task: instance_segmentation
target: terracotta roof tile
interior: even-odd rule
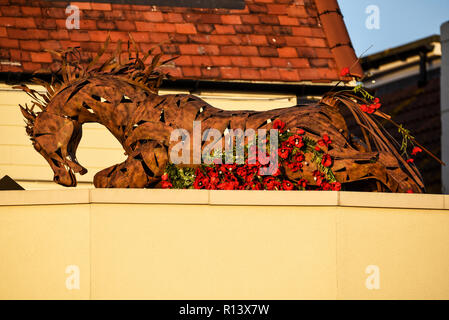
[[[160,46],[163,53],[169,56],[181,55],[168,69],[173,75],[185,78],[273,81],[323,81],[340,80],[338,58],[333,49],[328,45],[336,40],[329,41],[318,16],[318,8],[324,8],[321,0],[245,0],[246,6],[241,10],[185,8],[87,2],[70,2],[80,8],[80,30],[66,30],[66,1],[44,1],[0,0],[0,59],[4,61],[19,62],[22,66],[13,66],[9,64],[0,64],[0,72],[33,72],[49,65],[52,61],[51,55],[43,50],[63,48],[69,46],[80,46],[89,56],[99,51],[109,32],[112,42],[122,41],[127,42],[129,32],[144,51],[161,42],[172,40]]]

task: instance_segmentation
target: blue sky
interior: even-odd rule
[[[435,34],[440,34],[440,25],[444,22],[449,20],[449,0],[338,0],[341,9],[353,44],[358,56],[372,45],[374,46],[364,55],[367,55],[400,45]],[[369,14],[365,12],[367,7],[371,5],[377,6],[379,10],[379,29],[368,29],[366,26],[366,19],[376,13],[373,11]]]

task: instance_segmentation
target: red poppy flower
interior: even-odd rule
[[[294,187],[293,183],[289,182],[291,181],[285,180],[282,182],[282,186],[283,190],[293,190],[294,188]]]
[[[317,141],[317,144],[322,147],[328,147],[332,142],[332,141],[328,135],[327,134],[323,134],[321,139]]]
[[[219,171],[224,172],[230,172],[236,169],[237,167],[237,165],[235,164],[224,164],[220,166]]]
[[[412,158],[410,158],[405,161],[408,163],[413,163],[414,161],[414,159]]]
[[[315,147],[316,152],[317,151],[321,151],[321,149],[317,144]]]
[[[291,151],[293,151],[289,148],[283,147],[278,150],[278,152],[279,156],[283,159],[287,159],[290,154]]]
[[[244,166],[239,166],[236,171],[237,175],[238,175],[244,178],[245,177],[247,176],[248,172],[247,168]]]
[[[415,146],[412,151],[411,153],[412,155],[416,155],[421,152],[422,152],[422,149],[416,146]]]
[[[247,175],[244,179],[244,180],[246,183],[250,183],[253,179],[254,178],[254,174],[250,174],[252,175]]]
[[[340,191],[341,189],[341,183],[339,182],[335,182],[331,184],[331,189],[335,191]]]
[[[330,155],[326,154],[324,154],[321,163],[324,167],[330,167],[332,163],[332,159],[331,159]]]
[[[237,188],[238,187],[238,183],[234,182],[224,182],[222,183],[221,183],[216,187],[220,190],[233,190]]]
[[[379,103],[375,103],[369,106],[373,109],[374,109],[374,111],[380,108],[381,106],[381,104]]]
[[[281,132],[283,132],[285,127],[285,123],[282,121],[278,119],[276,119],[273,123],[273,129],[277,129]]]
[[[161,176],[161,180],[163,181],[167,181],[168,179],[169,178],[167,173],[165,173]]]
[[[302,137],[299,135],[295,135],[297,134],[290,136],[287,141],[292,145],[295,147],[300,148],[302,148],[304,145]]]
[[[162,181],[161,183],[161,187],[164,189],[169,189],[173,187],[172,183],[171,183],[168,181]]]
[[[332,142],[329,136],[327,135],[329,134],[323,134],[322,139],[323,137],[323,141],[327,144],[325,145],[330,145]]]
[[[293,145],[291,144],[289,139],[285,140],[287,141],[282,142],[281,146],[287,148],[293,148]]]
[[[366,105],[364,104],[360,106],[360,109],[364,112],[368,113],[372,113],[371,109],[367,107],[369,106]]]
[[[360,109],[364,112],[371,114],[375,112],[375,111],[381,107],[381,105],[378,98],[375,98],[373,101],[373,103],[369,105],[365,105],[365,104],[360,106]]]
[[[331,190],[332,187],[331,184],[326,181],[323,181],[321,185],[321,189],[325,191]]]
[[[272,177],[266,177],[264,180],[264,185],[266,190],[274,190],[279,189],[280,185],[280,184],[277,180]]]
[[[193,185],[195,189],[207,189],[209,186],[209,178],[202,176],[198,176],[198,174],[195,180]]]
[[[317,170],[316,169],[313,173],[314,179],[317,185],[317,186],[321,186],[321,184],[322,184],[324,180],[325,182],[324,177],[324,175],[320,172]]]
[[[298,184],[298,186],[302,188],[306,188],[307,187],[307,183],[308,183],[306,179],[302,179],[300,180],[299,180],[297,184]]]
[[[341,71],[340,76],[344,77],[349,75],[350,74],[350,70],[349,67],[345,67],[341,69]]]
[[[286,165],[292,170],[290,171],[296,172],[303,167],[302,163],[298,162],[290,162]]]
[[[371,114],[375,112],[377,110],[372,106],[374,105],[362,105],[361,107],[362,111],[367,112],[365,113]]]
[[[219,175],[218,171],[218,167],[214,168],[207,168],[207,175],[210,177],[218,177]]]
[[[381,105],[379,98],[378,99],[377,97],[373,99],[373,102],[372,107],[377,110],[378,109],[382,106]]]
[[[221,179],[217,176],[211,176],[209,180],[210,180],[208,188],[211,189],[216,189],[218,184],[219,184],[220,180]]]
[[[294,160],[297,162],[303,162],[305,159],[305,157],[303,153],[298,153],[294,156]]]

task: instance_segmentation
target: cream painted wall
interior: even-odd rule
[[[99,299],[302,299],[334,299],[338,293],[335,285],[336,267],[336,250],[335,209],[326,207],[318,208],[296,207],[279,209],[267,206],[217,206],[197,205],[193,206],[171,205],[132,205],[98,204],[92,207],[92,297]]]
[[[90,299],[90,240],[89,236],[90,220],[90,209],[88,204],[66,205],[16,206],[0,207],[0,299]],[[66,279],[70,274],[66,274],[67,266],[77,265],[80,272],[80,289],[68,290],[66,286]]]
[[[12,89],[12,86],[0,83],[0,178],[7,174],[27,189],[57,189],[64,188],[52,182],[53,174],[47,162],[33,149],[24,129],[24,122],[18,106],[31,100],[23,91]],[[79,184],[77,188],[87,188],[92,187],[93,176],[97,172],[105,168],[125,160],[121,146],[103,126],[96,124],[84,124],[83,129],[83,138],[80,144],[77,154],[79,160],[89,171],[85,176],[77,176]],[[228,93],[200,92],[198,96],[203,97],[209,103],[217,107],[230,110],[242,110],[246,109],[259,110],[266,110],[272,108],[288,107],[296,104],[296,96],[291,96],[260,93],[262,94]],[[172,91],[164,90],[159,94],[182,93],[189,92]],[[42,89],[34,85],[33,89]]]
[[[231,191],[115,189],[72,190],[59,191],[2,191],[0,195],[0,299],[80,299],[365,299],[449,299],[449,195],[402,195],[362,193],[355,192],[265,191],[235,192]],[[68,265],[80,266],[80,289],[70,290],[66,287]],[[369,267],[378,268],[379,287],[371,287],[373,274]]]

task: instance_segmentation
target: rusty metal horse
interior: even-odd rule
[[[169,162],[169,154],[173,144],[170,140],[171,131],[180,127],[192,133],[192,121],[201,121],[203,130],[214,128],[222,132],[228,129],[262,128],[271,129],[274,119],[281,119],[290,130],[303,129],[308,137],[317,140],[322,132],[326,132],[333,140],[332,148],[328,151],[334,160],[332,168],[337,181],[341,182],[345,190],[355,190],[404,192],[408,190],[423,192],[424,186],[419,173],[415,166],[406,162],[382,129],[372,120],[371,116],[360,111],[360,103],[352,94],[345,92],[328,94],[318,103],[262,112],[250,111],[225,111],[214,107],[194,95],[158,95],[158,88],[165,75],[159,68],[166,62],[160,62],[161,55],[155,55],[151,63],[145,64],[151,53],[139,58],[138,54],[122,63],[120,53],[101,63],[99,61],[108,44],[89,65],[83,67],[75,57],[77,49],[57,53],[62,59],[62,81],[49,83],[39,80],[35,80],[47,89],[46,94],[41,94],[23,85],[19,87],[35,99],[32,108],[20,106],[27,123],[26,129],[35,149],[47,160],[54,173],[54,181],[64,186],[76,187],[75,173],[84,174],[88,171],[76,160],[76,151],[82,135],[82,124],[96,121],[105,126],[123,146],[127,156],[127,160],[98,172],[94,178],[94,187],[107,188],[142,188],[157,187],[166,166]],[[365,141],[357,140],[349,131],[341,112],[342,107],[350,111],[365,134]],[[313,184],[314,166],[304,167],[300,175],[285,168],[287,176],[290,180],[308,179]],[[40,107],[40,112],[33,111],[34,106]]]

